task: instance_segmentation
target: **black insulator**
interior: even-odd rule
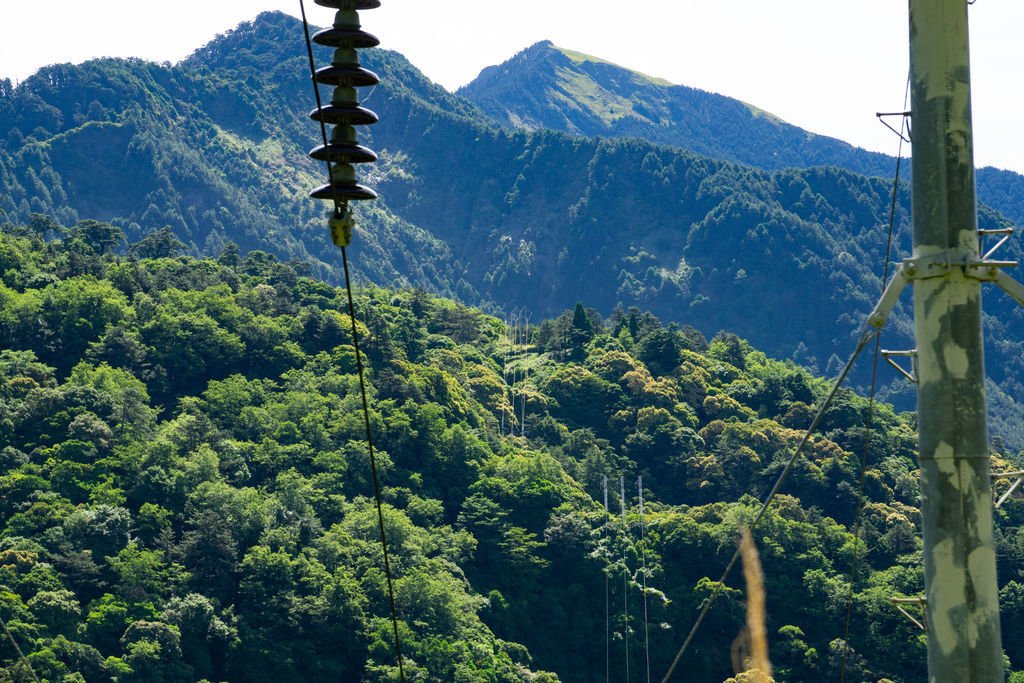
[[[356,87],[376,85],[380,83],[379,77],[373,72],[362,67],[349,65],[332,65],[316,70],[316,81],[322,84],[338,86],[352,86]]]
[[[314,0],[315,4],[325,7],[336,9],[345,9],[366,10],[378,8],[381,6],[380,0]]]
[[[319,186],[310,193],[310,197],[318,199],[345,201],[358,200],[370,200],[375,199],[379,196],[375,191],[370,188],[352,181],[350,182],[336,182],[333,186],[330,184]]]
[[[354,104],[330,104],[323,106],[320,110],[314,109],[310,114],[311,119],[333,125],[370,125],[378,122],[379,118],[375,112]]]
[[[373,111],[358,105],[356,102],[346,102],[336,103],[332,102],[310,112],[310,118],[316,121],[320,121],[332,125],[344,125],[351,126],[376,124],[379,120],[378,115]]]
[[[333,142],[326,146],[320,145],[310,151],[309,156],[320,161],[328,161],[336,163],[369,163],[377,160],[377,154],[367,147],[353,143],[339,143]]]
[[[369,48],[378,46],[380,42],[376,36],[357,28],[341,27],[336,27],[322,30],[313,35],[312,40],[320,45],[331,47]]]

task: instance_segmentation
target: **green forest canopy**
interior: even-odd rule
[[[26,226],[5,224],[0,247],[0,612],[37,675],[48,681],[394,681],[396,676],[350,332],[342,309],[344,292],[308,277],[302,264],[228,246],[216,260],[187,257],[169,230],[156,232],[130,245],[107,223],[85,220],[68,229],[39,215]],[[794,363],[775,361],[728,332],[711,340],[635,309],[603,316],[583,305],[531,328],[528,343],[511,344],[501,320],[421,291],[367,287],[356,296],[371,385],[371,421],[378,441],[402,639],[411,681],[594,681],[604,675],[605,585],[610,576],[612,671],[629,667],[642,667],[641,585],[646,578],[653,671],[662,673],[733,549],[738,525],[750,520],[828,386]],[[841,654],[866,399],[844,391],[756,535],[767,577],[769,642],[777,681],[829,680]],[[865,511],[847,669],[858,680],[917,681],[925,677],[924,636],[892,609],[889,597],[919,595],[922,584],[913,421],[877,405],[868,453]],[[1023,503],[1012,499],[997,513],[1004,643],[1013,668],[1024,668]],[[743,586],[733,577],[685,662],[690,680],[721,681],[734,674],[729,652],[744,623]],[[626,477],[627,525],[621,525],[615,485],[610,517],[600,503],[603,477]],[[0,642],[0,680],[25,681],[27,673],[7,640]],[[633,481],[644,474],[646,509],[642,542]],[[996,465],[1011,467],[997,443]]]

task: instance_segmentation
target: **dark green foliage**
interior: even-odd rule
[[[658,329],[647,335],[634,347],[635,356],[640,360],[656,375],[664,375],[675,369],[681,362],[681,351],[683,347],[683,341],[675,329]]]
[[[147,236],[132,246],[128,255],[140,258],[164,258],[176,256],[185,249],[186,245],[176,238],[170,226],[166,226]]]
[[[122,257],[94,250],[79,261],[92,275],[35,279],[77,247],[73,238],[46,243],[13,225],[0,248],[20,255],[0,301],[5,350],[0,353],[0,460],[0,609],[37,673],[48,680],[129,681],[255,680],[394,680],[395,668],[381,555],[344,294],[267,255],[253,254],[230,265],[184,257]],[[605,578],[611,590],[614,672],[623,668],[622,628],[631,629],[630,667],[642,668],[640,558],[646,558],[653,670],[662,671],[733,550],[737,524],[751,517],[800,436],[799,427],[827,385],[791,362],[774,361],[734,334],[720,334],[712,343],[639,310],[614,312],[607,322],[582,304],[529,330],[534,343],[510,362],[532,368],[528,381],[509,387],[503,374],[503,325],[478,311],[417,291],[367,288],[356,298],[367,355],[370,403],[407,671],[429,681],[593,681],[603,676]],[[758,532],[768,596],[771,653],[778,675],[789,680],[827,680],[836,674],[853,540],[851,526],[867,402],[848,391],[825,416],[824,425]],[[866,680],[912,681],[924,676],[923,646],[887,599],[921,592],[913,425],[884,405],[876,407],[862,540],[866,551],[855,592],[852,663]],[[725,680],[732,672],[728,648],[744,623],[742,582],[731,578],[685,665],[695,680]],[[1012,500],[1000,513],[1000,566],[1006,615],[1020,613],[1020,509]],[[527,395],[526,438],[501,433],[502,415],[519,430],[522,413],[508,411],[508,396]],[[46,301],[52,311],[49,336],[23,334]],[[634,475],[645,481],[645,543],[640,546]],[[616,479],[626,475],[627,529],[620,522]],[[0,644],[3,673],[19,681],[14,652]],[[611,517],[600,505],[603,476],[612,478]],[[1017,639],[1006,639],[1013,666],[1024,661]]]
[[[80,221],[69,231],[68,238],[71,244],[79,248],[83,247],[93,254],[102,255],[109,253],[124,240],[125,234],[121,229],[107,223],[90,219]]]

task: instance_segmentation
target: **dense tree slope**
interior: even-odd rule
[[[460,89],[457,94],[473,102],[500,124],[514,128],[558,130],[587,136],[636,137],[681,148],[715,158],[730,160],[771,170],[820,165],[837,166],[870,176],[892,177],[896,158],[858,148],[842,141],[803,130],[743,101],[654,78],[593,57],[554,46],[549,40],[527,48],[504,63],[484,69],[474,81]],[[981,199],[1017,222],[1024,222],[1024,175],[989,167],[978,170],[978,188]]]
[[[174,255],[184,246],[165,230],[116,253],[122,234],[107,223],[82,221],[69,231],[5,224],[0,248],[0,611],[37,674],[46,681],[391,681],[395,673],[352,345],[340,291],[261,251],[241,257],[232,244],[214,261]],[[421,291],[366,288],[357,295],[403,642],[411,677],[428,681],[594,681],[604,674],[606,576],[611,589],[612,667],[623,670],[627,627],[632,671],[642,668],[641,573],[646,561],[652,666],[662,672],[733,548],[737,526],[752,517],[827,387],[802,368],[770,358],[729,333],[708,342],[693,328],[664,327],[651,313],[619,311],[606,321],[583,305],[530,329],[530,343],[511,346],[499,320]],[[757,534],[766,574],[771,652],[778,681],[830,680],[837,673],[853,540],[851,533],[866,401],[845,391]],[[924,675],[923,641],[887,601],[922,590],[912,422],[880,405],[868,454],[866,510],[848,670],[859,680],[917,681]],[[733,577],[685,664],[689,680],[716,681],[732,675],[730,647],[744,623],[743,587]],[[1014,499],[998,513],[1007,653],[1015,667],[1024,663],[1014,624],[1024,617],[1022,505]],[[26,673],[8,641],[0,641],[0,680],[25,680]],[[644,474],[647,511],[643,543],[633,481]],[[626,480],[627,527],[620,524],[614,483],[621,474]],[[603,476],[613,479],[611,516],[599,504]]]
[[[514,131],[498,127],[474,105],[432,84],[396,52],[367,51],[365,63],[382,74],[383,84],[364,97],[383,119],[365,135],[383,158],[365,173],[384,199],[362,208],[364,229],[353,253],[363,276],[381,284],[420,286],[494,311],[526,306],[538,317],[554,315],[582,299],[606,314],[618,304],[640,307],[713,336],[720,328],[735,331],[776,357],[793,357],[825,374],[847,355],[857,328],[878,297],[889,202],[889,182],[832,167],[766,171],[639,140],[590,139],[549,131]],[[323,171],[304,156],[319,132],[308,118],[311,100],[299,24],[291,17],[270,12],[215,40],[176,67],[116,59],[49,67],[16,88],[0,87],[0,127],[9,131],[0,158],[0,206],[13,222],[30,222],[32,213],[48,214],[67,227],[83,216],[111,221],[135,239],[168,225],[195,253],[215,254],[229,241],[311,263],[315,274],[337,282],[339,261],[323,230],[322,208],[303,197]],[[1003,433],[1015,447],[1024,446],[1016,400],[1024,394],[1016,383],[1024,358],[1021,313],[993,296],[989,366],[999,387]],[[897,205],[897,254],[906,254],[908,199],[904,191]],[[898,310],[887,346],[910,347],[908,318]],[[909,408],[910,388],[890,375],[893,397]],[[983,226],[1004,225],[1004,218],[984,208]],[[1011,258],[1021,253],[1016,244],[1003,253]],[[861,366],[857,380],[866,384],[867,369]]]

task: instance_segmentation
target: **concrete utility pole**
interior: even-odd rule
[[[973,155],[967,0],[909,0],[913,157],[913,258],[905,264],[906,276],[914,283],[914,305],[918,360],[918,400],[929,676],[931,683],[1001,683],[1004,678],[1001,646],[984,382],[981,316],[981,280],[970,275],[979,258]]]

